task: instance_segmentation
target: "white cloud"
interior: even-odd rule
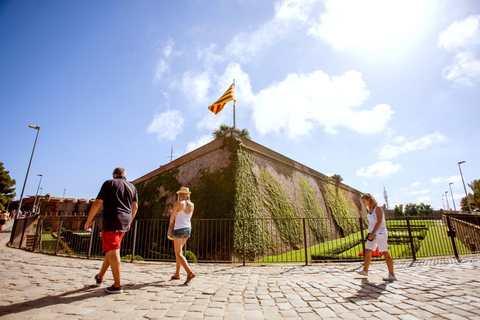
[[[415,182],[411,184],[411,187],[416,187],[420,185],[420,182]]]
[[[447,177],[448,178],[441,177],[433,178],[431,179],[431,183],[435,184],[442,183],[447,183],[445,184],[453,183],[452,188],[458,188],[456,189],[462,188],[463,190],[463,183],[460,175],[453,175],[455,176]]]
[[[198,105],[208,103],[207,95],[208,91],[211,86],[211,74],[205,70],[204,72],[196,74],[192,72],[188,72],[184,73],[182,80],[181,86],[181,90],[191,101],[195,101]]]
[[[173,141],[178,134],[182,133],[183,129],[184,119],[181,114],[179,110],[170,110],[160,114],[156,114],[152,122],[147,129],[147,133],[156,134],[158,141],[168,140]]]
[[[475,16],[471,16],[461,21],[456,21],[449,26],[446,30],[439,35],[439,39],[437,45],[439,48],[443,48],[447,50],[454,50],[459,48],[468,47],[472,45],[480,43],[480,14]]]
[[[365,167],[360,169],[356,171],[356,175],[370,178],[371,177],[375,177],[384,178],[388,177],[392,174],[397,172],[401,169],[401,165],[399,164],[394,164],[390,161],[384,161],[382,162],[378,162],[368,167]]]
[[[156,81],[160,80],[163,74],[169,69],[169,65],[167,63],[164,59],[159,59],[158,63],[157,61],[156,72],[153,80]]]
[[[330,44],[337,51],[342,51],[353,47],[368,46],[374,46],[381,51],[396,45],[404,46],[411,41],[412,36],[418,34],[418,26],[426,20],[426,14],[432,10],[432,4],[428,1],[412,0],[396,1],[374,0],[325,0],[325,12],[320,15],[320,21],[311,23],[309,34]]]
[[[275,14],[273,18],[263,24],[253,32],[244,32],[237,34],[225,48],[225,52],[232,55],[235,59],[243,62],[248,60],[264,48],[274,43],[277,39],[285,34],[291,29],[294,24],[301,26],[308,22],[311,9],[316,2],[315,0],[286,0],[275,2]]]
[[[432,201],[433,200],[431,196],[427,196],[423,197],[420,197],[416,199],[417,201],[418,202],[423,203],[427,203]]]
[[[392,145],[387,145],[383,147],[379,153],[380,159],[392,159],[397,157],[402,154],[410,153],[411,152],[425,149],[434,143],[438,143],[446,141],[445,136],[437,132],[427,135],[416,140],[408,142],[403,136],[397,137],[395,140],[396,144]]]
[[[290,74],[282,81],[262,90],[257,94],[252,102],[253,106],[253,117],[257,130],[263,134],[273,131],[277,132],[284,130],[289,137],[294,138],[306,135],[317,125],[324,126],[326,132],[335,133],[338,126],[344,126],[357,132],[369,134],[379,132],[385,129],[393,113],[389,105],[380,104],[369,110],[357,110],[368,99],[369,93],[360,73],[355,71],[349,71],[340,76],[331,77],[320,70],[309,74]]]
[[[439,36],[437,46],[455,53],[452,64],[444,68],[441,75],[443,79],[447,80],[452,82],[454,87],[465,86],[474,86],[476,80],[480,79],[480,63],[472,49],[476,45],[480,44],[480,15],[475,15],[467,18],[461,21],[455,21],[443,32]]]
[[[480,60],[477,60],[475,54],[469,51],[464,51],[466,52],[461,52],[456,55],[453,60],[453,63],[445,68],[442,72],[442,77],[448,81],[452,81],[454,86],[473,86],[475,81],[480,77]]]
[[[188,143],[186,148],[185,152],[188,153],[210,142],[213,140],[212,135],[203,135]]]
[[[405,195],[412,195],[423,194],[428,193],[431,191],[428,189],[423,190],[413,191],[405,193]]]
[[[308,22],[309,18],[309,13],[312,9],[312,6],[315,4],[316,0],[288,0],[284,1],[279,1],[275,3],[275,20],[287,22],[292,21],[297,21]]]
[[[162,77],[170,68],[169,64],[171,60],[172,56],[181,54],[173,50],[174,43],[170,38],[162,50],[162,53],[163,57],[158,59],[156,67],[156,70],[153,82],[155,82],[159,81]]]

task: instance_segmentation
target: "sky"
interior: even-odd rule
[[[480,2],[473,0],[396,0],[297,0],[259,1],[255,0],[101,1],[7,1],[0,2],[0,161],[16,182],[16,200],[20,197],[37,132],[30,125],[41,127],[23,197],[35,196],[42,176],[40,193],[58,197],[93,199],[104,181],[110,178],[114,168],[120,166],[127,170],[127,179],[132,181],[169,162],[171,158],[181,156],[211,141],[213,130],[223,124],[233,126],[233,103],[229,102],[217,116],[207,110],[235,80],[236,100],[236,128],[248,129],[252,140],[326,175],[341,174],[344,183],[362,192],[372,193],[382,205],[386,189],[390,209],[399,204],[426,203],[437,209],[453,207],[451,189],[458,209],[465,194],[459,169],[459,161],[466,185],[480,178],[480,110]]]

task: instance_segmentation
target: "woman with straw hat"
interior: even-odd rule
[[[190,200],[190,192],[188,187],[183,187],[177,192],[178,200],[174,205],[170,218],[170,222],[175,224],[173,236],[174,236],[174,247],[176,259],[176,272],[171,278],[171,280],[176,280],[180,279],[180,268],[182,265],[187,273],[187,278],[184,284],[188,284],[195,276],[195,275],[190,268],[186,259],[182,254],[183,247],[191,234],[191,219],[194,209],[194,205]]]

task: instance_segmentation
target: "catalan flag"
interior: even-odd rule
[[[211,105],[207,108],[215,114],[218,114],[223,108],[225,104],[229,101],[233,100],[235,104],[236,100],[235,99],[235,88],[233,83],[228,89],[222,96],[221,98],[217,100],[214,104]]]

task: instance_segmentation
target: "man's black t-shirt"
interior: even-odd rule
[[[98,195],[97,198],[103,200],[103,230],[106,232],[110,231],[121,232],[126,232],[131,219],[133,202],[138,202],[138,196],[136,188],[130,183],[126,181],[125,177],[118,177],[104,182]],[[126,183],[130,186],[131,190],[127,187]]]

